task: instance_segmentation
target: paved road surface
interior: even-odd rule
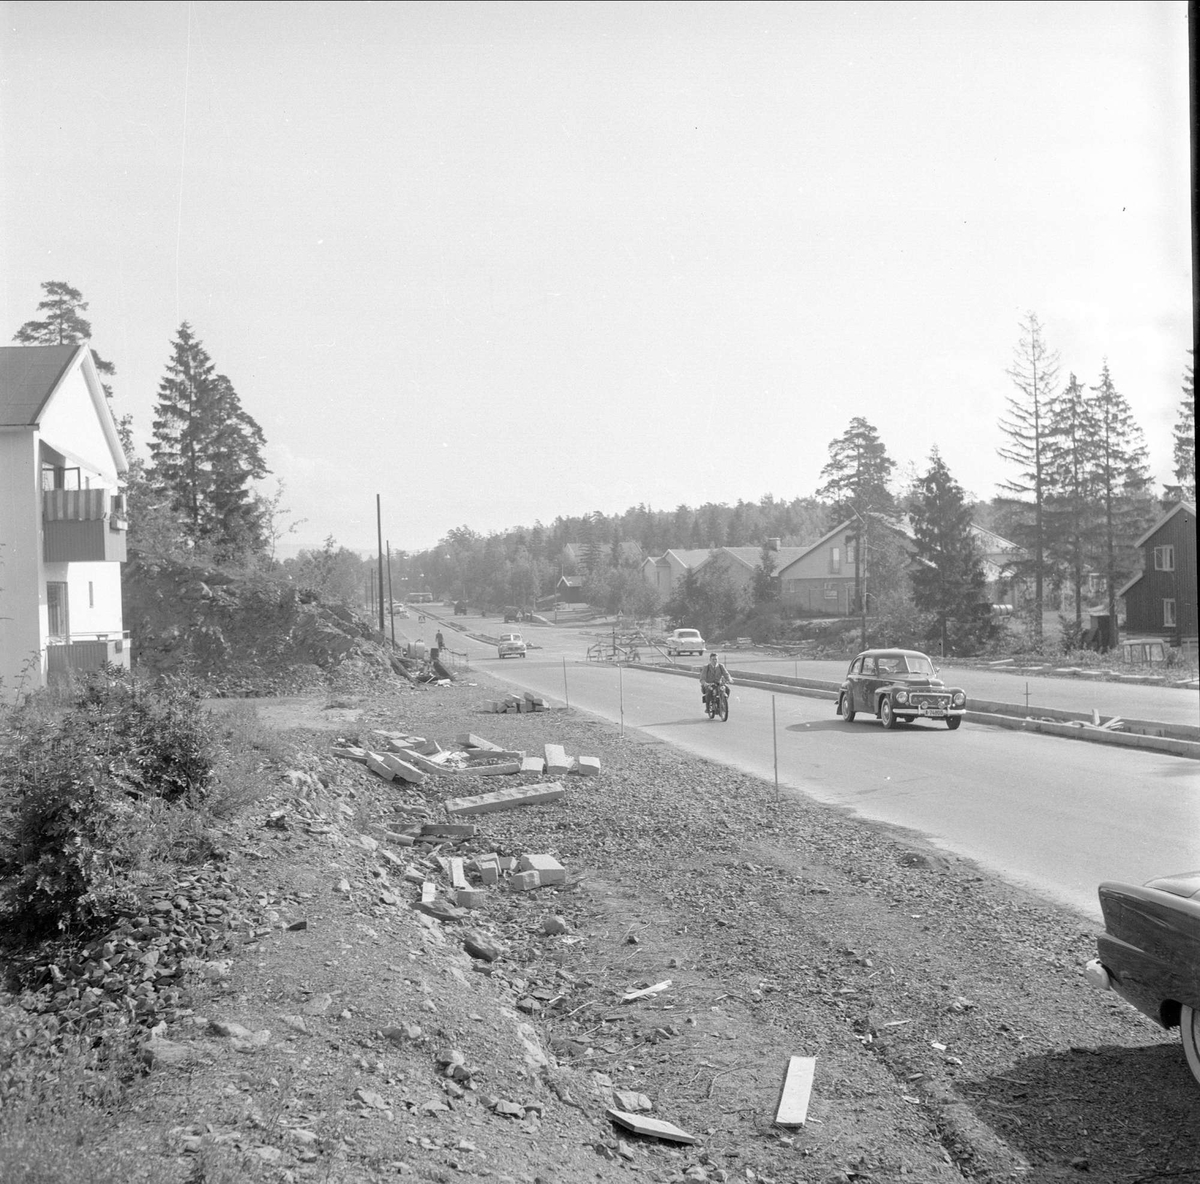
[[[452,649],[467,649],[473,663],[494,675],[709,758],[772,780],[775,738],[781,789],[854,809],[863,816],[915,829],[945,847],[1098,920],[1096,886],[1104,878],[1142,882],[1155,875],[1200,867],[1200,769],[1193,760],[966,723],[955,733],[932,721],[886,733],[875,720],[846,725],[834,716],[829,701],[735,687],[728,723],[709,721],[701,712],[698,684],[691,679],[583,661],[577,633],[525,626],[524,632],[541,646],[524,659],[497,659],[494,648],[446,631]],[[487,633],[502,631],[499,621],[470,622]],[[430,640],[438,625],[431,618],[425,629]],[[563,654],[565,633],[572,657]]]

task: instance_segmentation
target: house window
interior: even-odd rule
[[[1176,603],[1175,599],[1163,599],[1163,625],[1166,627],[1174,627],[1176,624]]]
[[[853,564],[856,562],[856,540],[848,535],[845,541],[845,553],[847,564]]]
[[[839,596],[839,588],[837,582],[824,582],[823,595],[824,600],[837,600]]]
[[[67,586],[66,582],[47,582],[48,633],[50,638],[65,641],[69,636],[69,623]]]
[[[831,547],[829,555],[829,569],[830,573],[840,573],[841,567],[841,552],[839,547]]]
[[[1173,545],[1155,546],[1153,551],[1154,571],[1175,571],[1175,549]]]

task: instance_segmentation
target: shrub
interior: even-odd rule
[[[147,840],[149,822],[165,803],[188,807],[202,801],[208,786],[215,754],[212,724],[191,687],[176,682],[149,689],[107,671],[89,680],[64,708],[48,698],[11,713],[0,754],[0,918],[31,935],[59,930],[83,930],[136,904],[129,873],[156,854]]]

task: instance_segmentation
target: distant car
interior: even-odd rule
[[[1092,986],[1112,990],[1165,1029],[1179,1026],[1186,1060],[1194,1079],[1200,1084],[1200,870],[1151,880],[1142,886],[1107,881],[1099,886],[1099,897],[1106,930],[1097,939],[1099,957],[1085,965],[1085,977]]]
[[[466,615],[467,611],[466,601],[460,600],[454,603],[454,615]]]
[[[667,655],[690,653],[703,654],[705,647],[705,640],[697,629],[679,628],[670,633],[666,640],[665,648]]]
[[[947,686],[937,676],[937,670],[929,656],[917,651],[898,649],[876,649],[863,652],[852,661],[838,696],[836,710],[847,723],[853,722],[858,712],[869,713],[878,717],[886,729],[893,729],[899,722],[911,723],[920,718],[943,719],[950,730],[959,728],[966,709],[966,694],[961,688]]]
[[[408,610],[401,604],[392,604],[392,617],[408,617]]]
[[[502,659],[508,656],[518,656],[524,658],[526,654],[526,644],[520,633],[504,633],[499,636],[498,651],[499,657]]]

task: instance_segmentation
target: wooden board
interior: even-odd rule
[[[801,1127],[806,1120],[815,1071],[816,1057],[792,1056],[789,1060],[782,1087],[774,1121],[776,1125],[787,1127]]]

